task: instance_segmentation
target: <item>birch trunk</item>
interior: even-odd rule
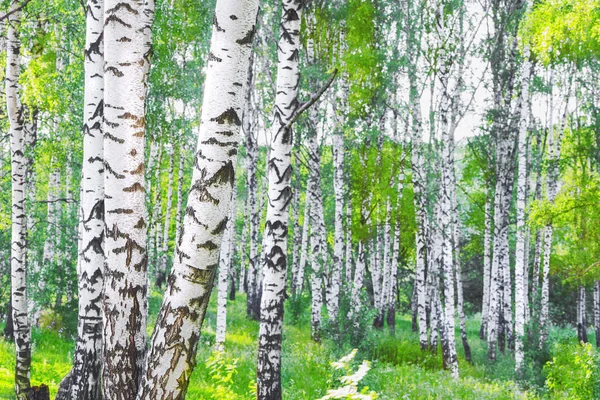
[[[360,325],[359,317],[361,313],[362,304],[362,300],[361,296],[363,288],[364,280],[365,263],[366,255],[363,242],[359,240],[356,265],[352,283],[351,298],[351,306],[348,317],[352,321],[354,329],[359,329]]]
[[[302,232],[302,240],[300,248],[300,256],[297,274],[294,278],[294,289],[296,293],[302,293],[304,284],[304,277],[307,260],[307,253],[309,245],[309,233],[311,209],[311,199],[313,188],[312,179],[309,178],[307,185],[304,209],[304,218]]]
[[[104,78],[103,28],[104,1],[88,0],[86,11],[86,31],[84,117],[83,133],[84,139],[81,201],[81,248],[78,255],[78,314],[77,337],[72,370],[61,383],[57,400],[79,399],[86,400],[102,400],[100,373],[102,368],[102,293],[104,276],[103,271],[105,258],[104,245],[105,232],[104,217],[104,151],[102,122],[104,99]]]
[[[162,250],[160,272],[161,276],[166,276],[168,267],[169,240],[173,195],[174,169],[174,153],[171,147],[168,154],[169,158],[168,186],[167,193],[167,201],[165,213],[162,241]]]
[[[550,115],[549,123],[551,128],[549,140],[549,164],[547,176],[547,199],[549,203],[553,203],[559,190],[559,163],[566,119],[568,108],[568,101],[570,93],[570,87],[565,96],[565,106],[564,113],[556,134],[552,124],[552,111]],[[552,244],[553,228],[552,223],[545,225],[544,238],[544,254],[542,278],[540,316],[539,322],[540,328],[540,347],[545,345],[548,335],[549,299],[549,273]]]
[[[580,343],[588,343],[587,328],[586,303],[586,290],[584,286],[580,286],[578,291],[577,312],[577,329],[578,339]]]
[[[525,330],[526,306],[528,299],[525,282],[528,278],[525,256],[526,235],[525,216],[527,185],[527,131],[529,115],[528,115],[530,67],[529,58],[529,48],[526,44],[522,72],[522,83],[521,88],[519,132],[517,153],[518,161],[517,206],[516,258],[515,263],[515,369],[517,374],[521,374],[523,365],[524,354],[523,341]]]
[[[258,205],[258,185],[257,172],[259,152],[258,151],[258,117],[256,113],[256,103],[253,98],[254,92],[253,83],[254,81],[253,70],[255,63],[252,64],[248,71],[247,85],[249,89],[246,98],[246,102],[244,116],[244,128],[246,141],[247,159],[247,177],[249,212],[250,248],[249,253],[247,279],[247,315],[256,321],[260,318],[259,263],[260,262],[258,253],[259,237],[260,213],[261,209]]]
[[[292,196],[290,183],[292,170],[290,159],[293,143],[293,135],[290,124],[298,107],[299,71],[300,24],[304,3],[300,0],[282,0],[281,34],[278,44],[278,70],[274,120],[268,166],[268,202],[265,228],[263,282],[262,291],[257,374],[257,399],[279,400],[282,396],[281,383],[281,339],[284,307],[283,307],[287,268],[287,242],[289,211],[289,204]]]
[[[344,219],[345,215],[344,210],[344,197],[345,193],[344,182],[344,140],[339,128],[336,128],[333,135],[333,148],[334,177],[335,209],[334,236],[334,243],[333,262],[331,278],[331,300],[328,301],[329,307],[329,318],[333,321],[337,319],[338,312],[342,270],[344,265]]]
[[[179,162],[177,184],[177,194],[176,217],[176,228],[175,230],[176,234],[176,238],[175,243],[178,243],[179,238],[182,219],[183,201],[183,189],[185,165],[185,158],[184,151],[181,149],[179,157]]]
[[[346,202],[346,226],[345,263],[345,280],[350,286],[353,279],[353,263],[352,250],[353,246],[352,241],[352,201],[349,189],[348,191]]]
[[[482,320],[480,332],[480,338],[484,341],[487,337],[488,324],[490,297],[490,288],[492,256],[491,252],[492,212],[493,204],[491,195],[486,199],[485,214],[484,248],[483,265],[483,274],[484,272],[483,289]]]
[[[104,95],[105,213],[106,232],[105,249],[106,256],[103,307],[104,311],[103,320],[104,334],[103,349],[104,361],[102,379],[103,394],[107,398],[118,400],[129,400],[136,397],[146,346],[147,293],[148,287],[147,262],[147,216],[144,181],[145,113],[146,82],[148,65],[145,56],[146,39],[144,31],[149,23],[144,16],[145,7],[141,0],[127,5],[117,0],[106,0],[104,14],[104,48],[105,56]]]
[[[290,287],[292,296],[296,296],[296,290],[295,281],[299,271],[299,251],[302,239],[301,228],[299,221],[300,209],[299,211],[300,203],[300,175],[297,168],[295,171],[295,186],[293,194],[291,222],[293,228],[292,233],[292,240],[291,279]]]
[[[225,342],[226,331],[227,309],[228,281],[231,265],[231,255],[232,249],[231,245],[234,241],[235,224],[237,193],[237,187],[234,183],[231,201],[231,213],[223,236],[219,261],[218,288],[217,313],[215,347],[218,351],[223,351]]]
[[[400,242],[401,238],[400,233],[400,225],[398,222],[395,227],[394,238],[392,253],[390,281],[390,285],[387,302],[387,320],[388,328],[392,336],[395,335],[396,317],[396,304],[397,282],[400,252]]]
[[[600,347],[600,281],[594,281],[593,303],[593,307],[594,323],[596,342],[596,347]]]
[[[18,29],[20,23],[21,11],[14,11],[9,17],[7,40],[6,89],[7,112],[10,124],[11,160],[12,192],[11,263],[11,301],[15,343],[16,347],[15,392],[17,400],[27,400],[30,390],[31,338],[31,328],[27,313],[28,309],[27,292],[27,274],[24,261],[24,253],[26,236],[25,213],[25,185],[26,161],[24,155],[23,110],[19,97],[19,88],[18,81],[20,73],[20,40]],[[11,3],[11,11],[16,10],[19,4],[16,0]]]
[[[229,215],[231,194],[235,180],[235,163],[240,136],[241,116],[244,104],[244,93],[258,4],[257,0],[217,0],[206,79],[200,129],[191,186],[173,267],[169,279],[166,293],[152,338],[145,372],[138,399],[184,398],[195,363],[200,331],[210,296],[218,260],[221,241]]]

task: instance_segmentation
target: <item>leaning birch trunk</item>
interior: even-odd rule
[[[84,99],[84,122],[83,129],[84,139],[81,202],[81,249],[78,255],[78,314],[77,337],[72,370],[61,383],[57,400],[81,399],[86,400],[98,400],[102,398],[100,377],[102,366],[102,304],[103,272],[105,256],[104,249],[104,150],[102,122],[104,99],[104,84],[103,27],[104,1],[88,0],[86,16],[85,88]]]
[[[190,192],[174,261],[165,296],[152,338],[146,367],[138,399],[153,399],[184,398],[195,363],[200,331],[212,289],[223,234],[229,214],[231,194],[235,180],[235,164],[240,136],[241,119],[246,79],[258,5],[258,0],[217,0],[210,53],[207,70],[200,129]]]
[[[105,398],[117,400],[129,400],[136,397],[146,346],[147,293],[148,287],[146,237],[147,216],[144,181],[145,117],[146,80],[148,67],[144,49],[146,42],[144,31],[148,22],[144,16],[145,8],[142,2],[127,3],[126,7],[118,0],[106,0],[104,14],[104,38],[105,72],[104,111],[105,215],[106,230],[105,249],[106,256],[103,307],[104,311],[103,320],[104,327],[102,388]]]
[[[268,202],[265,228],[263,281],[262,290],[257,375],[257,399],[279,400],[282,396],[281,381],[281,339],[283,320],[283,307],[287,268],[287,242],[289,211],[291,196],[290,182],[292,169],[290,159],[293,143],[293,135],[290,124],[298,106],[299,72],[300,26],[303,2],[299,0],[282,0],[281,34],[278,45],[278,68],[274,123],[268,163]]]
[[[219,262],[218,287],[217,313],[215,347],[219,351],[223,351],[224,347],[226,332],[227,306],[228,284],[228,279],[231,266],[231,254],[232,250],[231,245],[234,241],[236,207],[237,195],[236,185],[234,183],[231,201],[231,212],[223,237],[221,247]]]
[[[523,342],[525,331],[526,307],[528,300],[525,281],[528,280],[527,267],[525,260],[526,229],[525,220],[526,195],[528,182],[527,181],[527,131],[529,115],[528,114],[530,68],[529,55],[529,47],[527,44],[525,48],[524,62],[522,68],[522,82],[521,89],[519,130],[517,154],[518,160],[517,205],[516,259],[515,260],[515,370],[518,375],[521,374],[524,360],[524,351]]]
[[[20,37],[17,29],[20,24],[21,11],[17,11],[9,16],[9,26],[7,36],[6,91],[7,110],[10,126],[12,193],[11,280],[11,301],[15,343],[16,347],[15,392],[17,400],[27,400],[30,390],[31,338],[31,329],[27,313],[28,309],[27,294],[27,276],[24,261],[25,237],[26,233],[25,218],[25,167],[23,125],[23,110],[19,98],[19,87],[18,82],[20,70]],[[19,5],[19,1],[12,1],[11,10],[15,10]]]
[[[341,278],[344,262],[344,200],[345,191],[344,184],[344,142],[343,137],[340,131],[342,127],[336,127],[333,136],[333,146],[334,176],[335,210],[334,235],[334,243],[333,262],[331,280],[331,298],[328,302],[329,316],[330,320],[335,321],[338,313]]]

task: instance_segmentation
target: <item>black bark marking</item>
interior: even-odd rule
[[[224,219],[220,221],[216,228],[210,233],[213,235],[217,235],[223,233],[225,230],[229,219],[230,218],[226,217]]]
[[[255,27],[253,26],[246,34],[243,38],[236,40],[236,44],[237,43],[240,45],[247,45],[252,44],[254,39]]]
[[[223,60],[215,55],[213,54],[215,53],[210,52],[208,58],[209,62],[212,61],[219,62],[219,63],[223,61]]]
[[[219,248],[215,243],[210,240],[200,244],[197,244],[197,249],[205,249],[211,251]]]
[[[145,192],[145,189],[139,182],[135,182],[132,186],[124,188],[123,191],[126,192],[130,193],[135,192]]]
[[[211,121],[216,122],[222,125],[227,124],[231,125],[232,124],[237,126],[241,126],[242,123],[237,113],[233,108],[229,108],[224,112],[222,114],[215,118],[211,118]]]

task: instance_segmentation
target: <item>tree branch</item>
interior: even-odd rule
[[[302,104],[292,117],[285,127],[286,130],[289,130],[300,116],[303,113],[311,107],[325,92],[330,87],[334,80],[338,72],[337,67],[333,72],[331,76],[324,86],[316,93],[306,102]]]
[[[3,21],[9,17],[13,14],[24,9],[31,0],[23,0],[23,1],[20,6],[16,7],[15,9],[11,10],[0,17],[0,22]]]

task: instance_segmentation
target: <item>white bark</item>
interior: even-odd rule
[[[160,272],[161,274],[166,275],[168,267],[169,241],[171,218],[173,195],[174,169],[174,151],[170,147],[168,152],[169,158],[168,186],[167,193],[167,202],[165,212],[164,224],[162,238],[162,248]]]
[[[559,163],[564,132],[568,108],[568,101],[570,93],[570,87],[565,96],[565,107],[559,127],[555,129],[553,125],[552,112],[552,105],[550,109],[549,125],[550,131],[548,140],[549,156],[549,164],[547,176],[547,199],[549,203],[553,203],[559,190]],[[552,245],[553,227],[551,222],[545,226],[544,235],[544,255],[542,277],[540,316],[539,322],[540,328],[540,347],[545,345],[548,335],[549,299],[549,274]]]
[[[291,200],[291,188],[290,184],[292,169],[290,160],[293,143],[293,133],[289,125],[298,107],[299,69],[300,30],[303,2],[299,0],[282,0],[281,32],[278,47],[278,68],[275,105],[275,113],[268,162],[268,199],[264,246],[264,267],[261,304],[257,376],[257,399],[280,400],[282,395],[281,384],[281,339],[283,320],[283,306],[287,269],[287,242],[289,211],[289,204]]]
[[[517,374],[521,373],[523,365],[524,354],[523,341],[525,330],[526,306],[528,299],[525,282],[528,278],[525,256],[526,234],[525,218],[526,196],[528,182],[527,181],[527,131],[529,115],[528,114],[530,68],[529,55],[529,48],[527,44],[525,48],[524,62],[522,68],[522,82],[521,87],[519,132],[517,153],[518,161],[517,206],[516,258],[515,263],[515,369]]]
[[[16,350],[15,385],[15,395],[18,400],[26,400],[30,390],[31,340],[31,328],[27,313],[28,309],[27,292],[27,275],[24,260],[25,238],[26,234],[25,215],[25,185],[26,161],[24,155],[23,110],[19,97],[19,89],[18,80],[20,72],[20,39],[17,27],[20,25],[21,12],[17,11],[9,16],[9,26],[7,36],[6,85],[6,91],[7,111],[10,124],[11,162],[12,190],[11,265],[11,294],[12,312]],[[20,2],[12,1],[11,10],[17,9]]]
[[[215,347],[218,351],[223,351],[225,342],[226,331],[227,311],[228,280],[231,264],[232,249],[231,245],[234,241],[236,208],[237,198],[237,187],[234,183],[231,201],[231,211],[227,226],[223,235],[219,261],[218,288],[217,313]]]
[[[244,107],[245,87],[258,4],[257,0],[217,0],[209,59],[207,70],[199,136],[189,197],[172,270],[169,279],[166,293],[152,338],[143,381],[138,399],[153,399],[184,398],[195,362],[200,330],[208,304],[218,260],[221,241],[230,210],[230,201],[235,179],[235,163],[240,136],[241,116]]]
[[[103,15],[104,11],[104,1],[88,0],[86,16],[86,39],[85,68],[83,168],[82,175],[80,205],[81,220],[80,224],[81,238],[81,247],[78,253],[78,315],[77,338],[72,371],[61,383],[57,400],[81,399],[86,400],[98,400],[102,398],[100,377],[102,366],[102,308],[103,272],[105,256],[104,249],[104,151],[102,122],[104,99]]]
[[[596,342],[596,347],[600,347],[600,281],[594,281],[593,303],[593,307],[594,323]]]
[[[332,271],[331,276],[331,300],[327,303],[331,303],[329,307],[329,318],[336,321],[339,307],[339,298],[341,282],[341,276],[344,264],[344,202],[345,191],[344,184],[344,140],[339,128],[334,130],[333,139],[333,146],[334,182],[333,182],[335,197],[334,247]]]
[[[480,338],[484,341],[487,337],[487,324],[489,312],[490,294],[490,280],[492,259],[491,248],[492,248],[491,244],[493,199],[491,195],[487,196],[485,208],[485,218],[484,239],[483,272],[484,276],[483,283],[482,317],[480,333]]]
[[[146,82],[148,65],[145,56],[146,37],[144,31],[148,22],[144,17],[145,7],[141,1],[125,4],[117,0],[106,0],[104,12],[104,53],[105,57],[104,96],[105,211],[106,232],[105,247],[106,257],[103,305],[104,311],[104,360],[102,382],[104,397],[116,400],[129,400],[136,397],[146,345],[147,294],[148,286],[146,242],[147,238],[147,216],[144,181],[145,117]]]

